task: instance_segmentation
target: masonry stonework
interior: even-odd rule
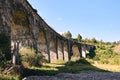
[[[63,37],[59,34],[53,29],[37,14],[37,10],[33,9],[31,5],[29,4],[27,0],[0,0],[0,34],[4,34],[9,37],[10,41],[10,47],[9,47],[11,51],[10,53],[12,56],[12,63],[15,64],[19,64],[19,49],[27,47],[32,48],[34,49],[36,53],[40,53],[45,56],[45,57],[48,61],[53,63],[57,61],[58,60],[60,60],[69,61],[72,55],[73,57],[74,55],[80,57],[82,53],[82,49],[89,51],[92,49],[94,50],[95,48],[95,46],[84,44],[72,41],[73,40],[69,40]],[[1,51],[1,47],[0,49]]]

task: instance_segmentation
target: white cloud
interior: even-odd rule
[[[62,21],[62,18],[60,17],[56,19],[58,20],[56,21]]]
[[[63,32],[57,32],[61,35],[65,33]]]

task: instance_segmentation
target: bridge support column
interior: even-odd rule
[[[62,54],[63,60],[62,58],[63,62],[65,58],[64,51],[64,41],[61,42],[62,48]]]
[[[50,53],[50,39],[51,35],[50,35],[49,31],[46,31],[46,36],[45,34],[46,40],[47,50],[48,58],[48,62],[51,63],[51,59],[49,58],[51,58]]]
[[[80,55],[80,58],[82,58],[82,45],[80,44],[79,43],[78,47]]]
[[[68,48],[68,42],[64,42],[64,60],[66,63],[69,59],[69,54],[68,50],[69,46]]]
[[[12,59],[12,64],[16,65],[20,65],[19,50],[19,46],[20,42],[15,41],[13,44],[12,54],[13,52]]]
[[[86,58],[86,50],[82,48],[82,57],[85,58]]]
[[[58,37],[56,36],[55,43],[56,51],[56,55],[57,61],[59,59],[58,52]]]
[[[63,45],[62,42],[59,38],[58,40],[58,60],[63,60],[63,47],[62,49]]]
[[[72,56],[73,55],[72,52],[72,45],[70,40],[68,40],[68,57],[70,61]]]
[[[50,59],[51,63],[55,63],[57,60],[57,56],[56,43],[56,38],[53,34],[50,40]]]

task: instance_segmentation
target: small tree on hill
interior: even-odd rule
[[[64,37],[66,37],[68,39],[72,39],[72,35],[70,31],[68,31],[66,32]]]
[[[97,40],[94,38],[92,38],[91,41],[93,43],[97,43]]]
[[[79,33],[77,38],[78,42],[81,42],[82,41],[82,37]]]

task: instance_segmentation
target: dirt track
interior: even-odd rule
[[[99,72],[87,71],[83,71],[77,74],[65,73],[61,73],[54,76],[30,76],[23,79],[24,80],[120,80],[120,72],[113,72],[115,73],[111,72]]]

